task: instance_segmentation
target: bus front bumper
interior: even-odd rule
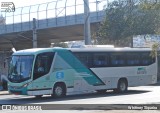
[[[8,89],[9,93],[17,95],[27,95],[27,87],[20,87],[22,88],[15,86],[17,87],[13,86],[15,87],[12,86],[9,86]]]

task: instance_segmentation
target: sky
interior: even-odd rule
[[[54,1],[56,0],[0,0],[2,2],[14,2],[14,3],[16,7],[16,8],[21,7],[33,5],[38,4],[49,2]]]
[[[65,9],[64,10],[65,2],[66,0],[59,0],[58,1],[56,12],[55,10],[56,2],[53,2],[58,0],[56,0],[0,0],[1,4],[3,2],[13,2],[15,6],[16,9],[14,13],[8,13],[0,12],[0,15],[4,15],[2,16],[6,17],[6,23],[9,24],[23,22],[29,21],[33,19],[34,18],[41,19],[58,17],[62,16],[69,15],[79,14],[84,12],[83,1],[84,0],[76,0],[77,3],[76,4],[80,4],[82,5],[77,5],[75,8],[75,0],[67,0],[67,6],[69,6]],[[103,10],[105,5],[107,4],[107,1],[113,1],[111,0],[89,0],[90,4],[90,11],[96,11],[96,9],[99,10]],[[96,1],[102,1],[97,4],[96,5]],[[52,2],[47,5],[49,6],[47,6],[46,2]],[[38,4],[43,4],[39,6]],[[33,5],[35,6],[30,6]],[[23,14],[22,16],[20,15]],[[47,8],[47,12],[46,10]],[[14,18],[13,16],[14,14]],[[29,7],[26,7],[27,6]]]
[[[24,7],[24,6],[30,6],[30,5],[41,4],[41,3],[52,2],[52,1],[57,1],[57,0],[0,0],[0,2],[14,2],[14,3],[16,7]],[[89,0],[89,2],[96,1],[96,0]],[[83,1],[83,0],[77,0],[77,1]],[[108,0],[108,1],[113,1],[113,0]],[[101,1],[101,0],[97,0],[97,1]],[[62,0],[62,1],[65,1],[65,0]],[[71,1],[74,1],[74,0],[71,0]],[[68,0],[69,2],[70,0]],[[58,0],[61,1],[61,0]],[[107,0],[106,0],[107,1]]]

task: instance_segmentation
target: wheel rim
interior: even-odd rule
[[[121,82],[120,85],[120,89],[121,91],[125,91],[126,89],[126,84],[123,82]]]
[[[57,96],[61,96],[63,92],[63,91],[62,87],[58,86],[55,88],[55,93]]]

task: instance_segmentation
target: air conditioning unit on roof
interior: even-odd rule
[[[114,48],[114,45],[83,45],[82,48]]]

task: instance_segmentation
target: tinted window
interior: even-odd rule
[[[93,67],[104,67],[109,66],[109,55],[108,57],[107,53],[94,53],[93,63]]]
[[[134,52],[132,53],[127,53],[127,65],[130,66],[145,66],[150,65],[155,62],[155,58],[153,58],[150,56],[150,52]]]
[[[92,67],[92,53],[84,53],[80,52],[78,53],[74,53],[76,56],[84,65],[88,67]]]
[[[145,66],[150,65],[155,62],[155,58],[153,58],[150,56],[150,52],[87,52],[89,53],[83,52],[76,52],[78,53],[74,53],[81,62],[85,65],[91,68],[102,67],[113,67],[130,66]]]
[[[34,69],[34,79],[35,79],[44,75],[48,73],[51,67],[52,61],[53,61],[54,53],[50,52],[46,52],[48,53],[44,53],[37,55],[35,64]]]
[[[140,65],[141,61],[139,53],[127,53],[127,66],[136,66]]]
[[[152,58],[150,55],[150,53],[141,53],[141,62],[142,60],[141,64],[144,65],[149,65],[155,62],[155,58]]]
[[[112,53],[111,56],[111,66],[125,66],[126,64],[125,63],[126,55],[123,53]]]

